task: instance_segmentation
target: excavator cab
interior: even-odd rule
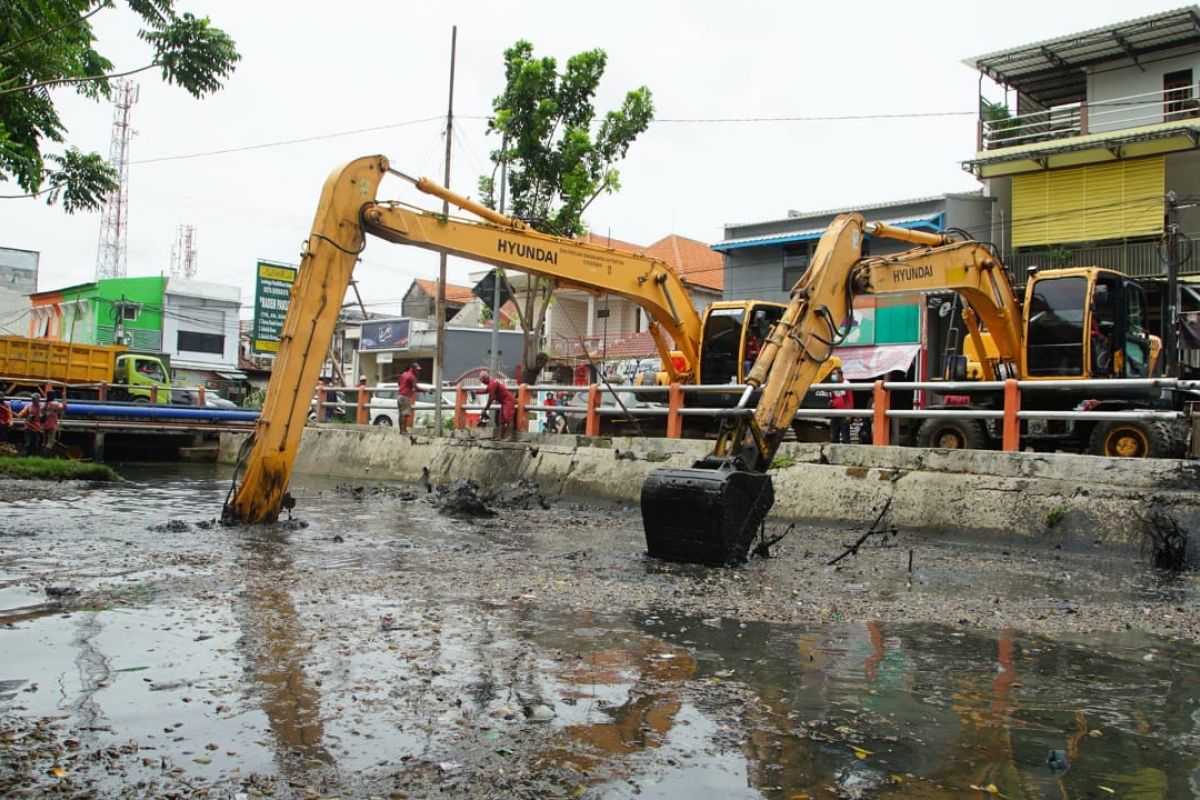
[[[746,376],[772,326],[781,318],[786,307],[782,304],[750,301],[726,301],[711,304],[706,311],[702,326],[703,336],[701,342],[699,384],[710,385],[743,384]]]
[[[1026,288],[1026,372],[1033,379],[1141,378],[1154,374],[1155,339],[1145,331],[1145,296],[1140,286],[1117,272],[1090,267],[1033,272]]]

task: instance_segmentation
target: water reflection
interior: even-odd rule
[[[736,752],[745,759],[747,788],[770,798],[954,798],[997,795],[1012,798],[1079,798],[1115,795],[1152,799],[1196,796],[1200,702],[1193,691],[1197,649],[1138,637],[1091,637],[1088,644],[1024,635],[1016,631],[966,632],[946,627],[857,623],[812,630],[661,615],[649,619],[575,620],[548,613],[534,637],[540,646],[574,651],[575,661],[556,670],[559,702],[589,703],[585,718],[566,723],[543,756],[597,780],[595,797],[621,796],[626,782],[646,797],[664,796],[661,786],[688,791],[677,756],[728,765]],[[678,726],[698,713],[718,730],[734,726],[731,735],[690,753],[678,744],[689,735]],[[1051,751],[1062,751],[1071,767],[1052,770],[1046,759]]]
[[[311,635],[302,625],[291,593],[297,578],[293,568],[293,550],[287,532],[276,526],[259,526],[237,532],[237,559],[244,584],[234,603],[234,614],[241,627],[239,646],[244,661],[249,694],[258,701],[272,731],[277,764],[282,775],[298,777],[308,773],[314,762],[329,764],[334,760],[325,747],[320,695],[305,667]]]

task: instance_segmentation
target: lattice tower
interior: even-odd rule
[[[195,226],[181,224],[177,229],[175,241],[172,248],[171,261],[171,276],[189,279],[195,278],[197,270],[197,251],[195,245]]]
[[[138,86],[131,81],[120,80],[113,83],[114,114],[110,150],[110,161],[116,169],[118,185],[104,200],[95,275],[97,279],[123,277],[127,274],[128,179],[128,165],[130,141],[135,132],[130,126],[131,108],[138,100]]]

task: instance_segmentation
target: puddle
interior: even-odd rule
[[[544,541],[535,533],[448,521],[425,504],[341,498],[322,481],[300,481],[306,528],[265,527],[154,532],[166,517],[194,521],[214,517],[228,486],[201,469],[136,476],[140,482],[40,505],[55,534],[0,539],[0,606],[10,615],[0,629],[0,731],[22,731],[49,719],[53,738],[76,742],[45,755],[0,762],[0,789],[86,789],[107,797],[139,787],[210,788],[227,796],[250,787],[273,796],[429,794],[611,798],[703,798],[1200,797],[1200,647],[1141,633],[1048,635],[933,623],[830,621],[824,624],[741,622],[726,614],[695,615],[631,593],[634,586],[721,588],[705,570],[657,568],[568,534]],[[95,606],[25,615],[16,612],[44,602],[43,584],[75,585],[106,599]],[[608,585],[631,602],[557,603],[587,582]],[[563,510],[587,528],[636,525],[636,518]],[[1168,591],[1174,602],[1194,603],[1187,584],[1151,590],[1137,583],[1131,594]],[[22,518],[28,508],[0,504],[0,526]],[[755,581],[749,569],[736,582]]]

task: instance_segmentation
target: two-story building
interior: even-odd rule
[[[975,155],[963,165],[984,183],[986,194],[993,198],[991,236],[1018,281],[1028,267],[1106,266],[1142,281],[1151,302],[1151,329],[1162,334],[1172,301],[1166,290],[1169,263],[1180,276],[1184,302],[1200,303],[1188,276],[1200,274],[1200,253],[1193,253],[1200,228],[1200,104],[1200,7],[1191,6],[973,57],[965,62],[981,74],[980,114]],[[1165,246],[1163,235],[1173,230],[1180,236]]]
[[[169,354],[174,380],[191,385],[205,384],[211,388],[229,390],[239,386],[247,377],[238,370],[240,288],[173,277],[150,276],[104,279],[50,291],[34,292],[30,297],[31,309],[27,336],[88,344],[124,344],[132,349]]]

